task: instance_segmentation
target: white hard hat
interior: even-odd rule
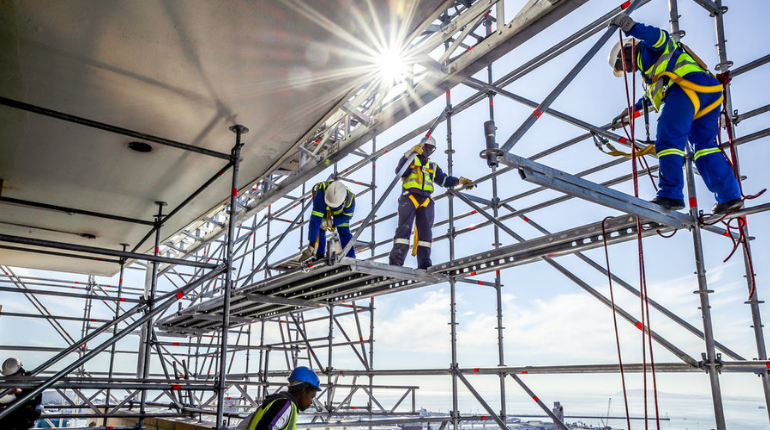
[[[614,46],[611,49],[608,56],[608,62],[613,71],[614,76],[619,77],[623,76],[623,68],[621,64],[621,46],[629,47],[636,43],[636,40],[633,38],[627,38],[622,41],[622,46],[620,41],[616,42]]]
[[[338,181],[334,181],[329,183],[325,191],[324,199],[327,206],[332,208],[336,208],[343,204],[347,195],[347,189],[344,184]]]
[[[431,136],[426,137],[428,138],[423,139],[422,143],[423,147],[423,152],[425,156],[429,157],[435,151],[436,147],[436,143],[435,139]]]
[[[10,376],[14,375],[20,371],[22,367],[21,361],[12,357],[5,360],[2,365],[2,375],[6,376]]]

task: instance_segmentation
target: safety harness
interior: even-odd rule
[[[679,86],[693,103],[694,108],[694,119],[698,119],[720,106],[724,96],[720,95],[720,99],[702,109],[697,93],[723,93],[723,86],[719,84],[711,86],[698,85],[684,78],[688,73],[705,72],[712,76],[708,68],[697,55],[693,54],[683,44],[679,44],[669,37],[661,29],[659,41],[652,48],[658,48],[665,43],[665,48],[654,64],[645,70],[642,63],[641,52],[638,52],[636,58],[639,69],[649,81],[647,87],[647,96],[652,102],[655,110],[659,111],[669,86],[673,83]]]
[[[415,189],[423,190],[431,193],[434,191],[434,181],[437,168],[436,163],[429,161],[424,167],[419,157],[415,157],[412,165],[410,165],[411,173],[406,178],[402,178],[402,185],[404,190]]]
[[[412,252],[412,256],[416,255],[419,244],[426,247],[431,247],[431,242],[419,242],[417,225],[415,216],[414,227],[414,232],[415,232]],[[421,207],[428,207],[429,203],[431,202],[430,197],[426,197],[422,203],[419,203],[416,198],[413,194],[409,194],[409,198],[414,205],[416,210]]]

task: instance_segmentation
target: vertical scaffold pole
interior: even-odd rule
[[[329,316],[328,347],[327,366],[326,370],[327,376],[327,385],[326,389],[327,393],[327,403],[326,408],[328,413],[327,418],[327,422],[331,422],[333,411],[334,413],[333,402],[333,395],[335,390],[333,389],[332,374],[333,365],[332,358],[334,323],[334,306],[328,306]],[[300,327],[298,325],[298,329],[305,329],[305,327]],[[311,349],[309,345],[307,349]]]
[[[151,345],[152,341],[153,319],[149,318],[146,323],[143,343],[142,382],[147,384],[150,371]],[[149,302],[146,310],[147,314],[151,313],[154,307],[155,295],[157,287],[158,261],[153,261],[151,265],[150,280],[150,289],[145,299]],[[153,256],[158,256],[159,252],[161,230],[163,218],[163,207],[167,205],[167,202],[157,201],[158,209],[158,214],[156,215],[155,238],[155,244],[153,252]],[[140,417],[138,423],[139,429],[143,426],[146,413],[145,408],[146,404],[147,390],[143,389],[141,394],[140,409]]]
[[[496,305],[497,309],[497,326],[499,366],[505,366],[504,352],[503,327],[502,293],[501,286],[501,275],[498,269],[495,276]],[[499,374],[500,384],[500,399],[501,403],[500,418],[505,422],[507,413],[506,402],[506,376],[503,372]],[[493,174],[492,180],[493,193],[492,200],[493,215],[496,220],[499,215],[499,203],[497,177],[494,173],[496,172],[498,166],[491,166]],[[487,92],[489,104],[489,121],[494,125],[495,118],[494,113],[494,92]],[[501,246],[499,228],[495,223],[494,228],[494,248],[497,249]],[[490,36],[492,32],[492,19],[489,12],[487,12],[486,23],[486,35]],[[493,77],[492,64],[487,66],[488,83],[492,85],[494,81]],[[498,24],[502,18],[498,17]]]
[[[120,265],[118,285],[115,315],[115,320],[120,316],[122,292],[124,272],[126,260],[126,257],[121,257],[120,261]],[[116,343],[111,346],[110,357],[110,362],[108,372],[108,379],[111,381],[113,377]],[[110,407],[111,391],[109,387],[106,392],[105,403],[105,412],[109,412]],[[113,328],[113,337],[117,335],[118,325],[116,324]],[[125,243],[121,243],[123,252],[125,252],[129,244]],[[104,417],[103,426],[107,426],[107,417]]]
[[[373,360],[374,356],[373,352],[374,338],[374,296],[369,299],[369,314],[370,330],[368,344],[369,342],[369,364],[370,370],[374,370],[374,365]],[[371,184],[371,207],[374,208],[376,204],[376,163],[377,157],[372,157]],[[373,373],[368,374],[369,386],[369,396],[367,404],[367,408],[369,412],[369,421],[373,420],[373,395],[374,391],[373,386]],[[375,256],[375,250],[376,238],[375,231],[376,223],[372,222],[371,229],[370,252],[371,259]],[[376,148],[377,144],[375,135],[372,140],[372,154],[376,154]],[[373,218],[372,221],[377,219]]]
[[[708,295],[712,292],[708,288],[706,280],[702,240],[700,227],[696,225],[692,230],[697,279],[699,289],[694,293],[699,294],[704,328],[703,332],[706,343],[705,363],[701,364],[709,376],[712,394],[717,430],[726,430],[724,413],[719,378],[720,363],[716,354],[713,333],[713,327],[710,312],[710,307]],[[692,152],[688,148],[688,153],[685,158],[688,192],[690,203],[690,213],[694,218],[698,218],[698,209],[695,190]]]
[[[233,163],[231,197],[230,195],[227,243],[225,264],[226,266],[225,277],[222,327],[219,357],[219,370],[216,382],[217,402],[216,429],[225,430],[225,424],[223,419],[224,407],[224,399],[226,390],[227,354],[229,319],[231,292],[233,287],[232,272],[234,238],[237,210],[238,179],[241,149],[243,145],[241,141],[242,135],[248,133],[249,129],[241,125],[235,125],[228,128],[236,134],[236,143],[232,150],[231,161]]]
[[[751,250],[750,241],[744,241],[743,256],[749,294],[753,293],[746,303],[750,306],[758,360],[763,361],[768,360],[759,305],[761,303],[755,283],[755,278],[752,265],[750,263]],[[714,14],[719,58],[719,71],[726,72],[733,63],[727,59],[723,17],[726,8],[722,8],[722,0],[717,1],[718,12]],[[760,375],[764,391],[767,413],[770,420],[770,376],[766,367]],[[732,111],[731,88],[729,82],[726,86],[726,114],[731,115]],[[740,179],[740,162],[734,166],[736,176]],[[727,124],[732,136],[736,136],[732,121]],[[743,228],[745,237],[750,237],[747,223]],[[738,160],[737,152],[734,159]]]
[[[458,368],[457,358],[456,313],[456,285],[454,279],[450,279],[450,327],[452,382],[452,403],[453,407],[452,412],[453,430],[459,430],[458,396],[457,370]],[[453,155],[454,151],[452,147],[451,112],[451,94],[447,89],[446,96],[446,108],[447,138],[447,174],[451,176],[453,171],[452,166]],[[450,261],[454,259],[454,234],[453,211],[453,197],[451,193],[448,196]]]

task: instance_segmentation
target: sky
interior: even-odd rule
[[[502,291],[505,365],[617,364],[611,311],[542,261],[502,271]],[[441,284],[375,298],[375,369],[446,369],[451,362],[449,327],[450,286]],[[750,360],[756,356],[741,255],[722,262],[732,248],[727,238],[703,232],[704,248],[715,338]],[[643,240],[649,296],[702,330],[695,275],[691,233],[679,230],[671,239],[653,236]],[[461,368],[498,366],[496,296],[493,288],[461,283],[456,287],[458,364]],[[626,105],[623,80],[612,77],[605,55],[618,36],[614,36],[555,102],[554,108],[599,126],[607,123]],[[548,405],[561,400],[567,414],[604,415],[611,397],[612,415],[623,415],[620,375],[523,375],[524,382]],[[679,374],[657,373],[661,414],[673,418],[661,428],[714,428],[708,379],[703,373]],[[730,8],[725,17],[728,57],[737,67],[769,53],[760,31],[770,13],[770,3],[758,0],[723,3]],[[760,383],[755,375],[730,373],[720,377],[728,428],[765,429],[769,422]],[[548,47],[617,6],[617,1],[593,0],[493,64],[493,77],[499,78]],[[488,119],[488,105],[482,102],[453,117],[454,174],[476,179],[491,172],[477,153],[484,148],[482,123]],[[540,102],[596,40],[596,36],[505,89]],[[694,1],[679,1],[680,27],[687,32],[684,40],[709,66],[717,63],[713,19]],[[610,209],[576,200],[527,215],[553,233],[619,214]],[[62,346],[64,342],[44,321],[4,317],[0,319],[0,345]],[[377,377],[376,384],[420,385],[415,405],[443,413],[451,408],[451,379],[444,377]],[[574,137],[583,131],[544,115],[511,151],[527,157]],[[766,65],[737,77],[732,84],[734,110],[745,112],[767,104],[766,81],[770,74]],[[572,174],[611,160],[587,140],[537,161]],[[755,193],[769,184],[763,161],[770,159],[767,137],[739,147],[745,192]],[[770,279],[762,269],[770,257],[770,225],[767,213],[749,217],[760,300]],[[498,143],[508,138],[531,113],[531,109],[499,96],[494,100]],[[611,271],[638,288],[639,282],[637,243],[632,241],[610,247]],[[650,314],[652,328],[697,359],[704,350],[703,342],[654,311]],[[445,106],[442,97],[377,137],[378,149],[438,115]],[[491,227],[456,237],[456,255],[467,255],[493,248],[494,237]],[[641,362],[640,331],[620,320],[619,333],[623,362]],[[605,295],[609,290],[606,278],[570,255],[556,260]],[[653,0],[631,15],[638,21],[668,29],[668,0]],[[511,379],[505,381],[508,413],[537,414],[541,411]],[[399,157],[411,142],[377,160],[377,198],[391,179]],[[53,314],[82,316],[83,304],[79,299],[40,297]],[[534,188],[513,171],[498,178],[499,196],[506,198]],[[496,411],[500,408],[498,378],[478,376],[470,380]],[[642,376],[630,373],[625,381],[632,394],[630,408],[634,415],[643,414]],[[434,134],[439,146],[433,158],[446,171],[446,123],[442,123]],[[640,300],[615,286],[617,304],[638,317]],[[32,309],[19,295],[0,292],[4,312]],[[765,113],[737,125],[738,137],[766,128]],[[630,172],[630,162],[587,177],[597,183]],[[13,268],[16,274],[84,282],[84,275],[63,275]],[[485,413],[464,388],[459,391],[461,413]],[[298,231],[289,235],[278,254],[290,255],[305,245]],[[560,195],[552,190],[511,202],[518,209]],[[352,352],[334,356],[336,369],[361,368]],[[397,223],[392,219],[377,225],[376,241],[391,238]],[[518,219],[505,224],[528,239],[541,235]],[[708,211],[714,201],[700,179],[696,178],[700,206]],[[450,259],[446,240],[433,246],[434,264]],[[29,368],[41,363],[47,354],[18,352]],[[658,345],[654,345],[655,362],[674,362],[678,359]],[[143,271],[131,270],[124,276],[128,285],[141,286],[144,281]],[[648,178],[640,178],[640,197],[649,200],[655,193]],[[355,219],[364,219],[371,197],[367,193],[359,199]],[[436,220],[445,220],[449,214],[447,198],[436,202]],[[451,91],[454,104],[475,93],[460,85]],[[117,368],[130,372],[135,366],[134,357],[122,355]],[[493,195],[488,181],[470,192],[486,199]],[[396,193],[387,197],[380,214],[389,214],[396,208]],[[456,221],[459,229],[484,220],[478,215]],[[525,2],[511,1],[505,3],[508,19]],[[97,303],[92,312],[100,318],[109,318],[110,310]],[[584,253],[604,266],[603,248]],[[118,342],[118,349],[135,349],[136,336]],[[371,169],[366,168],[351,177],[369,183]],[[352,155],[338,164],[340,171],[359,160]],[[328,327],[311,327],[312,335],[325,336]],[[74,337],[81,323],[63,323]],[[88,367],[105,368],[107,358],[101,357]],[[753,206],[769,202],[767,194],[747,204]],[[400,394],[382,391],[381,398],[397,400]],[[308,186],[329,176],[330,169],[308,182]],[[455,199],[455,214],[470,210]],[[434,237],[446,234],[446,225],[434,228]],[[615,188],[633,194],[630,183]],[[259,231],[253,240],[266,240],[265,231]],[[352,331],[354,321],[346,319],[342,325]],[[515,242],[501,233],[503,246]],[[278,340],[278,332],[269,331],[266,338]],[[413,256],[407,258],[406,266],[416,266]],[[97,280],[114,286],[115,278]],[[476,278],[493,282],[489,273]],[[314,311],[305,316],[324,315],[326,311]],[[238,355],[236,369],[246,365]],[[476,76],[486,80],[486,70]],[[362,187],[350,186],[358,194]],[[762,308],[763,320],[770,317]]]

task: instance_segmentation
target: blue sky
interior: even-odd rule
[[[617,363],[610,310],[544,263],[535,263],[502,272],[506,365]],[[451,360],[449,345],[449,286],[437,285],[375,299],[375,367],[381,369],[418,368],[446,368]],[[728,238],[703,233],[707,272],[716,338],[749,359],[757,356],[754,344],[741,256],[722,262],[732,247]],[[691,234],[682,230],[669,240],[654,236],[644,240],[649,295],[698,328],[702,326],[697,295]],[[498,365],[494,289],[474,285],[457,284],[458,358],[459,367],[482,367]],[[614,36],[552,107],[596,125],[607,124],[625,105],[622,79],[614,79],[605,59]],[[613,414],[621,414],[620,379],[618,375],[553,375],[528,377],[524,380],[545,402],[562,401],[569,413],[605,414],[607,397],[613,397]],[[770,9],[767,1],[724,2],[730,8],[725,17],[728,57],[737,67],[769,53],[761,33]],[[699,427],[709,428],[710,392],[706,375],[696,373],[684,375],[658,374],[659,391],[667,393],[660,409],[664,414],[699,417]],[[478,152],[484,147],[482,122],[487,120],[487,104],[482,102],[453,118],[454,174],[474,178],[490,173]],[[618,2],[593,0],[493,65],[497,79],[544,49],[616,6]],[[767,411],[742,406],[764,404],[760,383],[755,375],[726,374],[721,377],[723,395],[739,403],[727,403],[728,428],[767,428]],[[505,89],[540,102],[598,37],[593,38]],[[680,1],[680,27],[688,33],[684,40],[709,66],[717,63],[713,19],[693,1]],[[565,205],[527,214],[552,232],[598,221],[617,212],[587,202],[573,201]],[[63,342],[44,321],[3,317],[0,343],[7,345],[61,346]],[[512,151],[518,155],[532,155],[582,133],[579,129],[544,115]],[[768,65],[736,77],[732,87],[734,108],[744,112],[767,104]],[[770,183],[764,162],[770,158],[767,138],[739,147],[745,192],[753,194]],[[611,160],[587,140],[539,161],[572,174]],[[449,377],[375,379],[377,383],[419,384],[417,405],[446,411],[451,405]],[[770,258],[768,214],[758,214],[749,218],[760,299],[766,299],[769,279],[762,264]],[[532,111],[499,96],[495,99],[498,141],[505,141]],[[703,349],[702,342],[653,311],[651,327],[698,359]],[[612,270],[632,285],[639,287],[636,242],[611,247]],[[444,106],[443,98],[427,106],[377,138],[379,148],[439,114]],[[490,249],[493,238],[490,227],[456,237],[458,256]],[[633,14],[636,21],[668,29],[668,1],[654,0]],[[620,321],[621,346],[625,362],[640,362],[640,331]],[[557,260],[601,292],[608,292],[606,278],[568,255]],[[533,403],[511,379],[506,382],[510,412],[540,413]],[[389,181],[404,147],[377,160],[378,197]],[[82,315],[83,303],[75,299],[42,297],[54,315]],[[514,172],[499,177],[500,196],[504,198],[533,188]],[[497,378],[480,377],[471,380],[495,409],[499,409]],[[30,305],[17,295],[2,292],[3,311],[30,310]],[[736,133],[741,137],[766,127],[765,114],[740,123]],[[446,129],[443,123],[434,134],[439,145],[434,159],[445,169]],[[638,315],[639,300],[615,287],[619,306]],[[598,182],[630,172],[630,162],[588,177]],[[279,251],[287,255],[301,248],[303,241],[295,231]],[[516,209],[560,195],[554,191],[511,203]],[[697,190],[701,207],[708,210],[714,201],[698,177]],[[377,226],[377,241],[390,237],[397,226],[393,219]],[[528,239],[540,234],[514,219],[507,225]],[[434,264],[448,260],[446,241],[433,247]],[[465,412],[479,410],[478,404],[463,390],[460,409]],[[350,355],[335,356],[335,368],[360,367]],[[648,179],[641,178],[640,196],[648,200],[655,195]],[[678,360],[662,348],[655,345],[655,361],[670,362]],[[143,285],[143,273],[131,270],[125,277],[130,285]],[[356,219],[365,218],[370,194],[360,197]],[[46,354],[23,354],[29,368],[41,363]],[[459,86],[451,92],[456,103],[474,92]],[[447,219],[447,199],[437,202],[437,220]],[[627,377],[629,389],[640,390],[642,381],[640,374]],[[486,199],[492,195],[488,182],[471,192]],[[457,221],[458,228],[483,221],[481,215]],[[506,2],[508,17],[522,6],[523,0]],[[119,343],[119,349],[135,349],[136,338],[130,337]],[[395,193],[387,198],[382,215],[395,209]],[[368,167],[352,176],[365,183],[371,179]],[[598,249],[585,254],[603,264],[603,250]],[[119,361],[122,371],[134,368],[133,357]],[[73,335],[80,332],[80,323],[63,323]],[[101,319],[110,313],[103,305],[93,310]],[[358,161],[355,156],[338,164],[341,169]],[[769,202],[767,195],[747,204],[753,206]],[[455,200],[456,213],[469,210],[462,202]],[[691,411],[681,405],[682,398],[692,398]],[[434,236],[446,234],[446,226],[434,228]],[[83,276],[65,275],[65,279],[85,281]],[[616,188],[631,194],[629,183]],[[631,410],[641,411],[638,396]],[[503,244],[515,242],[501,233]],[[492,275],[481,275],[478,279],[493,280]],[[764,308],[762,316],[765,321],[770,317]],[[105,366],[100,358],[93,367]],[[417,265],[410,256],[406,265]],[[486,70],[476,77],[485,80]],[[31,271],[14,269],[20,275]]]

